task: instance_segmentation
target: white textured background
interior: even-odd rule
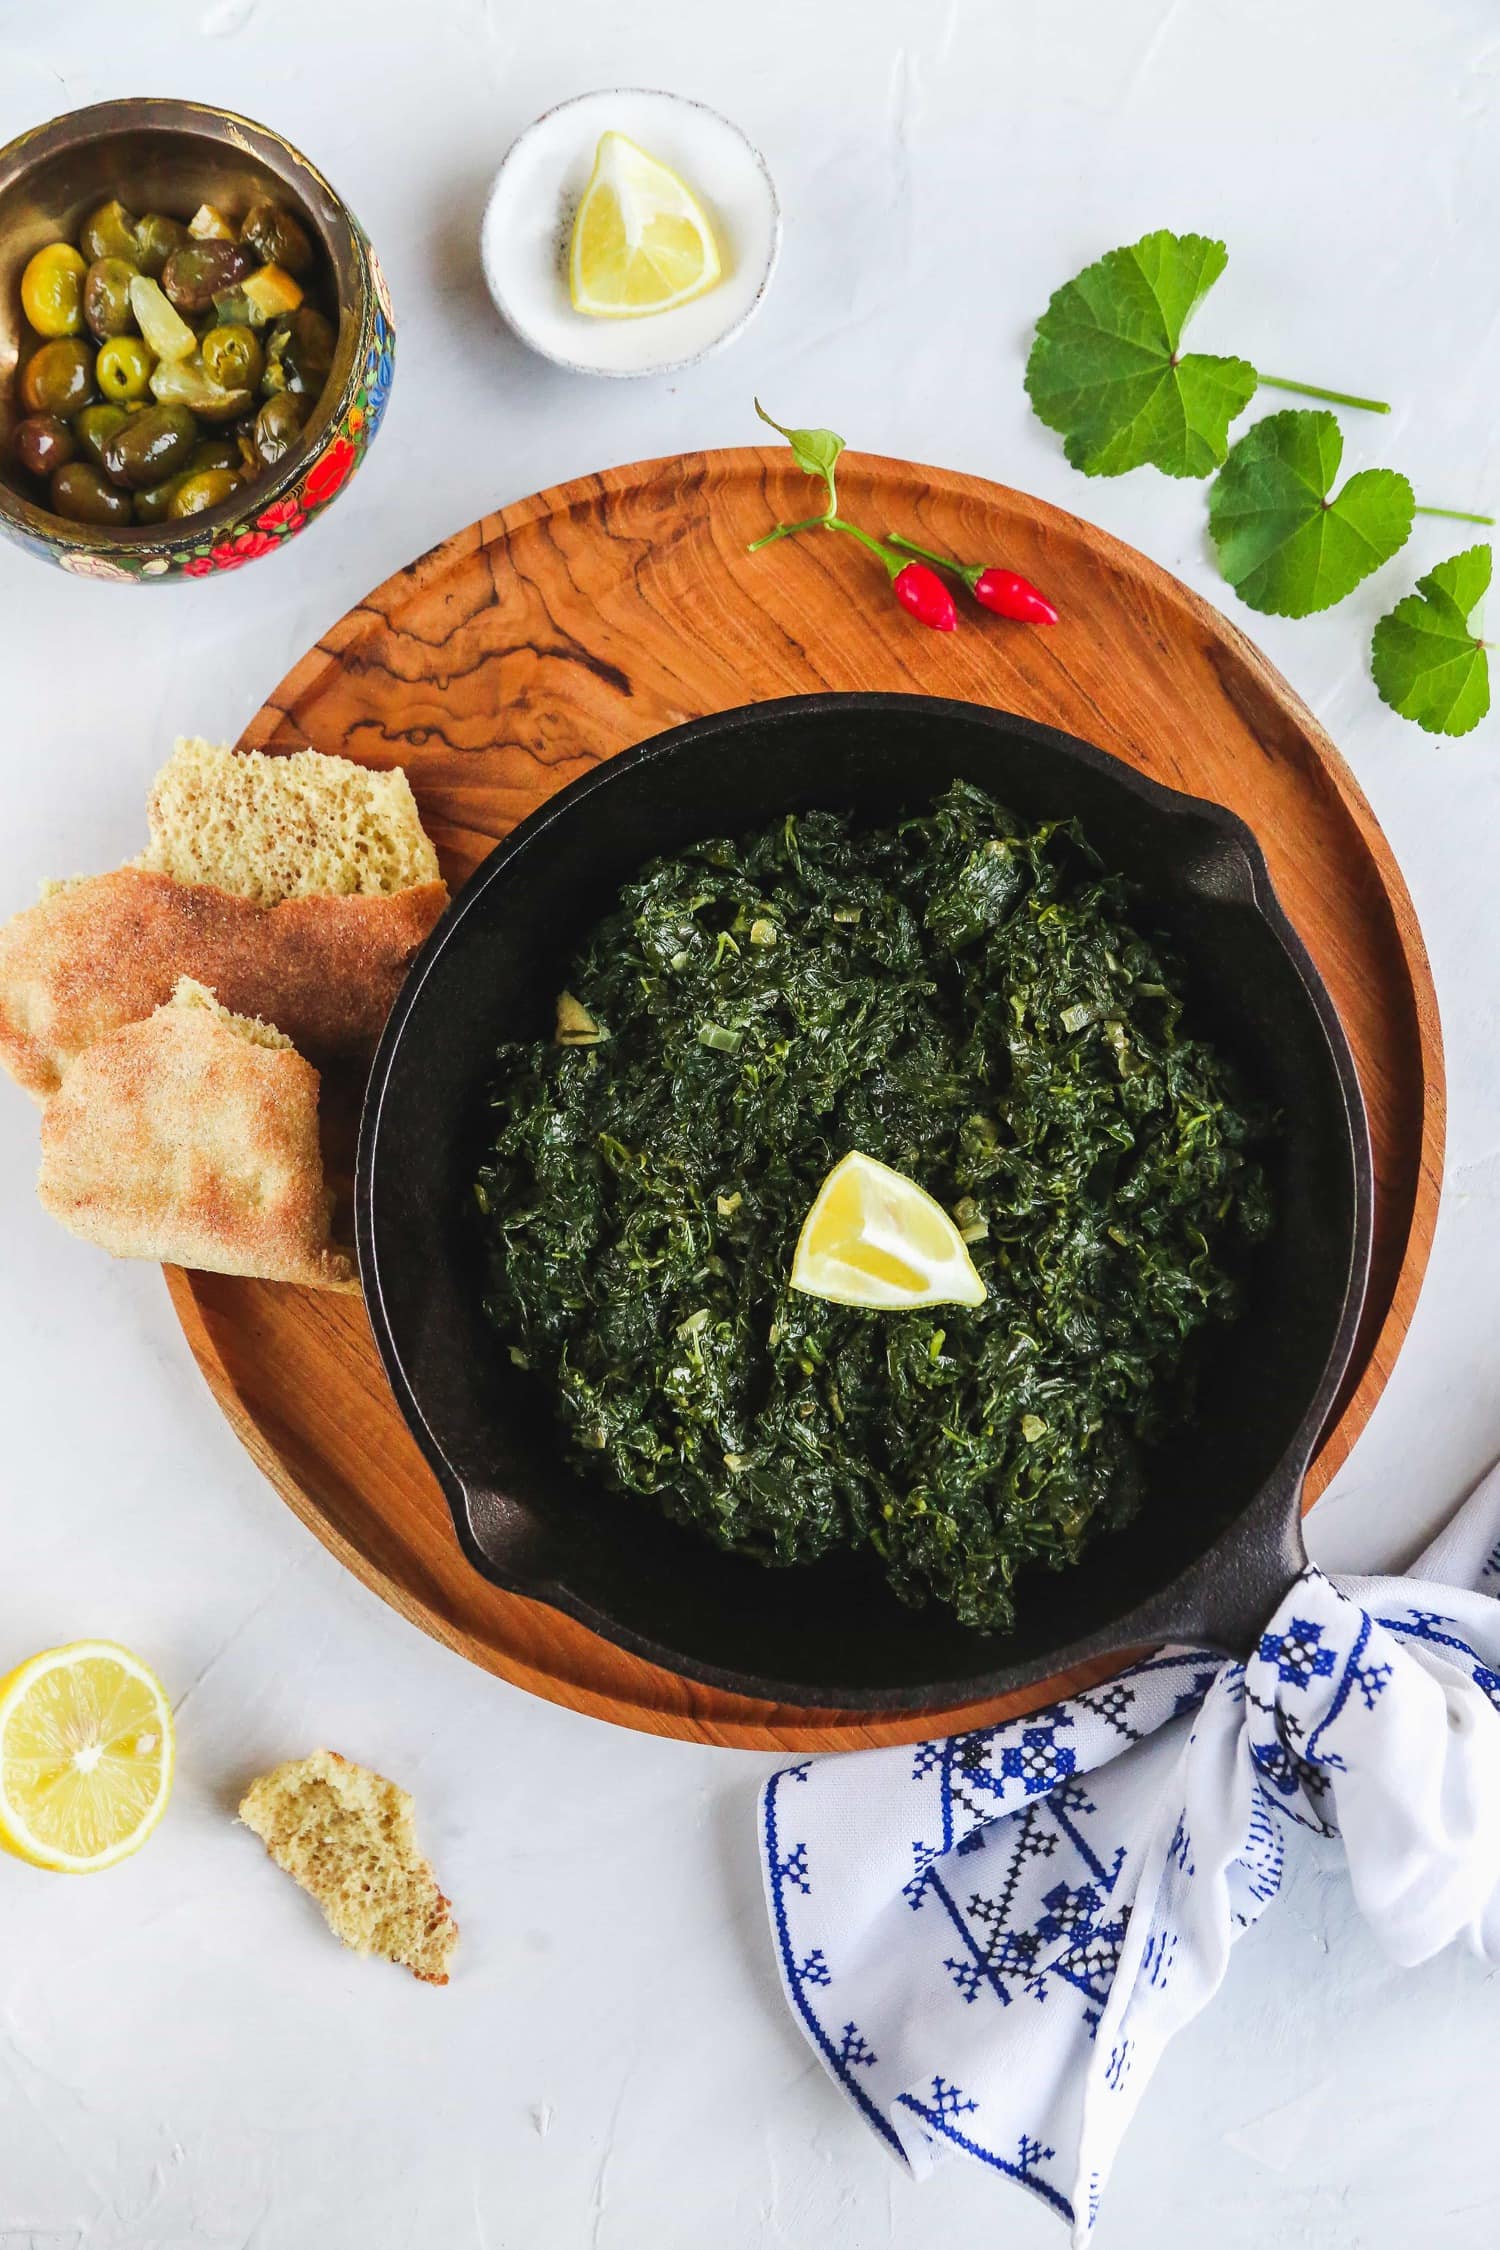
[[[1431,742],[1378,705],[1363,661],[1373,618],[1463,537],[1434,522],[1340,610],[1303,624],[1246,618],[1211,569],[1201,491],[1151,474],[1085,485],[1027,412],[1019,381],[1028,326],[1054,286],[1099,251],[1161,223],[1224,235],[1233,259],[1194,340],[1398,404],[1390,419],[1348,418],[1346,468],[1390,460],[1433,502],[1500,507],[1500,19],[1492,0],[620,0],[365,0],[0,2],[0,140],[61,109],[130,91],[205,96],[267,119],[319,161],[368,224],[388,271],[401,324],[394,403],[370,464],[329,518],[275,562],[174,592],[86,586],[0,550],[0,911],[29,900],[39,876],[109,866],[140,847],[143,787],[176,730],[232,736],[300,651],[372,583],[486,507],[610,461],[753,439],[752,390],[786,419],[832,422],[857,445],[949,463],[1037,490],[1135,542],[1246,621],[1342,742],[1395,845],[1423,918],[1444,1010],[1452,1104],[1445,1210],[1416,1328],[1384,1404],[1310,1530],[1318,1558],[1352,1566],[1403,1560],[1500,1447],[1500,1074],[1496,971],[1500,718],[1457,746]],[[33,1205],[34,1115],[0,1086],[0,1662],[85,1631],[122,1636],[156,1661],[180,1701],[181,1775],[173,1816],[141,1860],[83,1884],[0,1865],[0,2250],[437,2250],[837,2250],[1059,2240],[1053,2221],[1013,2189],[955,2163],[921,2190],[897,2172],[832,2090],[780,2009],[748,1826],[761,1759],[629,1736],[530,1700],[422,1640],[343,1574],[262,1484],[200,1385],[154,1270],[118,1268],[50,1228]],[[1492,2250],[1500,2207],[1496,1990],[1466,1957],[1402,1975],[1381,1964],[1355,1921],[1336,1856],[1302,1853],[1287,1896],[1238,1950],[1224,1994],[1167,2060],[1123,2155],[1098,2237],[1102,2250],[1316,2244],[1319,2250]],[[478,280],[475,234],[486,183],[513,133],[546,105],[592,85],[669,85],[727,109],[766,149],[788,216],[782,272],[761,320],[725,358],[675,382],[593,385],[528,360],[498,327]],[[261,1765],[326,1740],[407,1782],[466,1931],[455,1984],[439,1993],[342,1954],[230,1816],[238,1785]]]

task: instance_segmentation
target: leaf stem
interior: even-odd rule
[[[1350,408],[1384,414],[1391,412],[1390,403],[1259,372],[1258,381],[1262,387],[1268,387]]]
[[[1433,506],[1419,505],[1414,508],[1414,514],[1437,517],[1485,526],[1493,526],[1496,522],[1495,516]]]

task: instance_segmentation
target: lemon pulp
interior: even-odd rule
[[[108,1642],[80,1642],[37,1655],[0,1682],[0,1846],[34,1865],[65,1872],[91,1872],[117,1863],[144,1844],[164,1813],[172,1785],[175,1749],[170,1705],[156,1676],[127,1650]]]
[[[570,297],[575,311],[597,317],[636,318],[686,303],[711,289],[721,277],[721,260],[708,217],[686,181],[622,134],[608,131],[599,140],[593,172],[573,224],[569,263]]]
[[[790,1285],[803,1293],[867,1309],[906,1309],[946,1302],[978,1305],[988,1292],[951,1217],[924,1189],[904,1175],[856,1150],[845,1156],[824,1181],[803,1224],[794,1255]]]

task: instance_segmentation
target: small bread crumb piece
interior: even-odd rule
[[[448,1965],[460,1935],[448,1901],[417,1844],[412,1802],[407,1793],[382,1777],[324,1749],[282,1765],[252,1784],[239,1807],[239,1818],[261,1838],[274,1861],[318,1903],[332,1932],[360,1954],[377,1954],[406,1967],[421,1981],[441,1985],[449,1982]]]

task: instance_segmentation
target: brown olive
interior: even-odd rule
[[[44,415],[25,418],[16,425],[12,439],[14,454],[20,466],[33,476],[45,477],[72,459],[76,451],[76,440],[68,425],[55,416]]]
[[[28,360],[22,370],[18,388],[20,402],[27,413],[68,416],[96,396],[94,350],[80,339],[68,337],[44,343]]]
[[[167,506],[167,519],[173,520],[199,514],[223,504],[233,493],[236,487],[236,479],[230,471],[219,467],[189,473],[178,479]]]
[[[74,418],[72,426],[79,450],[95,467],[105,468],[105,452],[109,443],[131,418],[126,404],[105,401],[83,408]]]
[[[193,414],[183,405],[158,405],[130,417],[110,439],[104,448],[103,467],[110,478],[135,490],[156,485],[185,467],[200,434]]]
[[[130,495],[115,488],[100,471],[89,463],[75,460],[56,469],[49,484],[50,504],[54,512],[71,520],[99,525],[128,523],[133,519]]]
[[[335,332],[326,317],[311,306],[305,304],[276,324],[267,340],[263,389],[270,395],[285,391],[314,400],[321,394],[331,368],[336,342]]]
[[[307,397],[287,392],[271,397],[260,410],[254,423],[254,446],[260,462],[267,467],[277,464],[298,441],[311,411],[312,401]]]
[[[170,302],[182,314],[197,314],[211,311],[215,295],[231,288],[251,272],[254,262],[250,254],[239,245],[212,239],[188,243],[171,254],[161,274],[161,285]]]
[[[306,232],[291,214],[268,199],[260,198],[252,204],[241,226],[241,239],[255,251],[259,262],[278,265],[294,275],[306,274],[313,262],[313,248]]]
[[[142,273],[153,279],[159,279],[171,255],[190,240],[186,227],[180,222],[157,212],[148,212],[136,223],[134,260]]]
[[[82,255],[89,263],[112,257],[135,262],[138,254],[136,220],[119,200],[111,200],[97,207],[84,222],[79,238]]]
[[[264,367],[264,355],[260,340],[248,325],[219,323],[205,333],[200,348],[204,367],[214,382],[224,389],[254,389],[259,385]]]
[[[130,299],[130,283],[139,270],[132,262],[118,257],[97,260],[88,267],[83,287],[83,316],[91,332],[100,342],[134,332],[137,325]]]

